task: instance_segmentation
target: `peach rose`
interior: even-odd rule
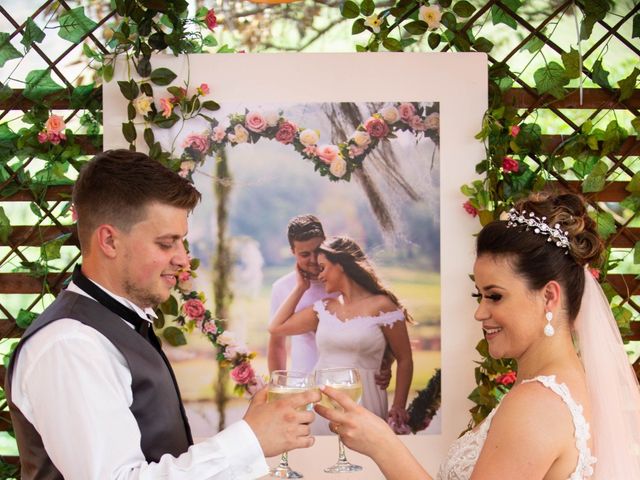
[[[169,118],[172,112],[173,108],[173,103],[172,103],[170,98],[161,98],[160,101],[160,108],[162,111],[162,116],[166,118]]]
[[[229,135],[229,139],[233,142],[238,144],[247,142],[249,135],[248,131],[240,124],[236,124],[234,128],[234,134]]]
[[[400,119],[400,115],[398,109],[393,106],[389,106],[382,109],[380,113],[385,122],[391,125],[395,123]]]
[[[277,126],[280,116],[277,111],[272,110],[268,110],[270,111],[265,112],[264,116],[268,126],[271,127]]]
[[[315,130],[309,129],[304,129],[300,134],[299,139],[302,144],[306,146],[315,145],[319,140],[319,134]]]
[[[371,137],[370,136],[366,131],[358,130],[353,134],[352,140],[353,139],[357,146],[361,147],[365,147],[369,145],[371,141]]]
[[[337,156],[331,164],[329,169],[332,175],[339,178],[343,177],[347,171],[347,163],[341,156]]]
[[[424,121],[424,125],[427,130],[438,130],[439,128],[439,113],[433,113],[429,115],[428,115]]]
[[[54,133],[58,134],[64,130],[65,126],[64,120],[61,116],[57,115],[51,115],[47,120],[45,124],[45,129],[49,134]]]
[[[321,145],[316,150],[316,155],[325,163],[329,165],[337,158],[339,154],[339,150],[338,146],[334,145]]]
[[[419,10],[419,19],[427,23],[429,29],[432,30],[437,29],[440,25],[442,14],[439,6],[437,5],[428,6],[422,5]]]
[[[212,133],[212,137],[214,142],[219,143],[223,141],[226,135],[226,134],[225,130],[221,127],[217,126],[213,128]]]

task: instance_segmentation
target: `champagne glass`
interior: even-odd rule
[[[276,370],[271,373],[268,389],[268,402],[276,401],[280,399],[285,398],[289,395],[305,392],[314,386],[314,379],[313,374],[308,374],[303,372],[284,370]],[[284,452],[278,465],[270,470],[270,476],[280,478],[303,478],[303,475],[291,469],[288,463],[288,452]],[[309,410],[313,406],[311,404],[300,408]]]
[[[316,385],[327,385],[337,390],[344,392],[353,400],[359,404],[362,394],[362,385],[358,369],[356,368],[344,367],[321,369],[315,371],[315,379]],[[333,465],[324,469],[324,472],[331,473],[340,473],[362,471],[362,466],[351,464],[346,458],[344,445],[338,435],[339,454],[337,462]],[[339,405],[323,393],[320,404],[328,408],[341,409]]]

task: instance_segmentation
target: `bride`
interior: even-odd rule
[[[413,369],[412,357],[406,323],[412,319],[396,296],[382,285],[371,264],[357,243],[348,237],[343,236],[326,239],[318,248],[319,280],[323,282],[327,294],[339,292],[341,296],[317,301],[314,305],[294,314],[294,310],[301,297],[309,286],[309,280],[298,272],[297,285],[276,313],[269,327],[271,335],[293,335],[315,331],[319,357],[315,369],[346,366],[359,368],[363,387],[362,405],[400,430],[408,420],[406,405]],[[397,362],[396,388],[392,406],[387,409],[387,392],[376,385],[375,376],[379,369],[387,344]],[[313,434],[329,434],[328,423],[318,418],[312,425]]]
[[[477,256],[474,271],[478,302],[475,318],[480,324],[493,358],[516,358],[518,365],[518,381],[502,401],[480,425],[454,442],[436,478],[451,480],[513,478],[558,480],[594,478],[600,480],[640,479],[640,395],[637,382],[624,351],[619,332],[604,294],[588,268],[589,263],[598,261],[603,249],[602,242],[581,198],[572,194],[536,194],[510,210],[507,220],[494,222],[484,227],[477,238]],[[316,404],[316,412],[330,420],[330,429],[338,434],[347,446],[372,457],[388,479],[431,479],[429,475],[388,428],[341,393],[327,387],[323,391],[343,406],[346,411],[330,410]]]

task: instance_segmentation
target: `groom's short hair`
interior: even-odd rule
[[[288,242],[293,250],[294,241],[305,241],[314,238],[325,238],[325,234],[321,223],[317,217],[311,214],[303,214],[292,218],[289,222],[287,230]]]

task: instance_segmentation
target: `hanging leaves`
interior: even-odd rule
[[[564,68],[556,62],[552,61],[539,69],[534,74],[534,80],[538,93],[541,94],[548,93],[559,99],[563,98],[567,94],[564,86],[569,83],[569,79],[567,76]]]
[[[51,70],[34,70],[28,73],[25,80],[26,85],[23,94],[27,98],[35,102],[39,102],[46,96],[63,90],[63,87],[56,83],[51,77]]]
[[[58,34],[60,37],[75,44],[80,42],[83,38],[97,27],[97,24],[86,16],[84,12],[84,7],[78,7],[64,13],[59,17],[60,27]]]
[[[6,62],[13,59],[20,58],[23,56],[18,50],[14,48],[10,42],[10,35],[4,32],[0,32],[0,67],[3,67]]]
[[[25,46],[25,50],[28,51],[33,43],[41,43],[45,37],[44,33],[33,20],[30,16],[26,22],[25,27],[23,31],[23,37],[20,43]]]

